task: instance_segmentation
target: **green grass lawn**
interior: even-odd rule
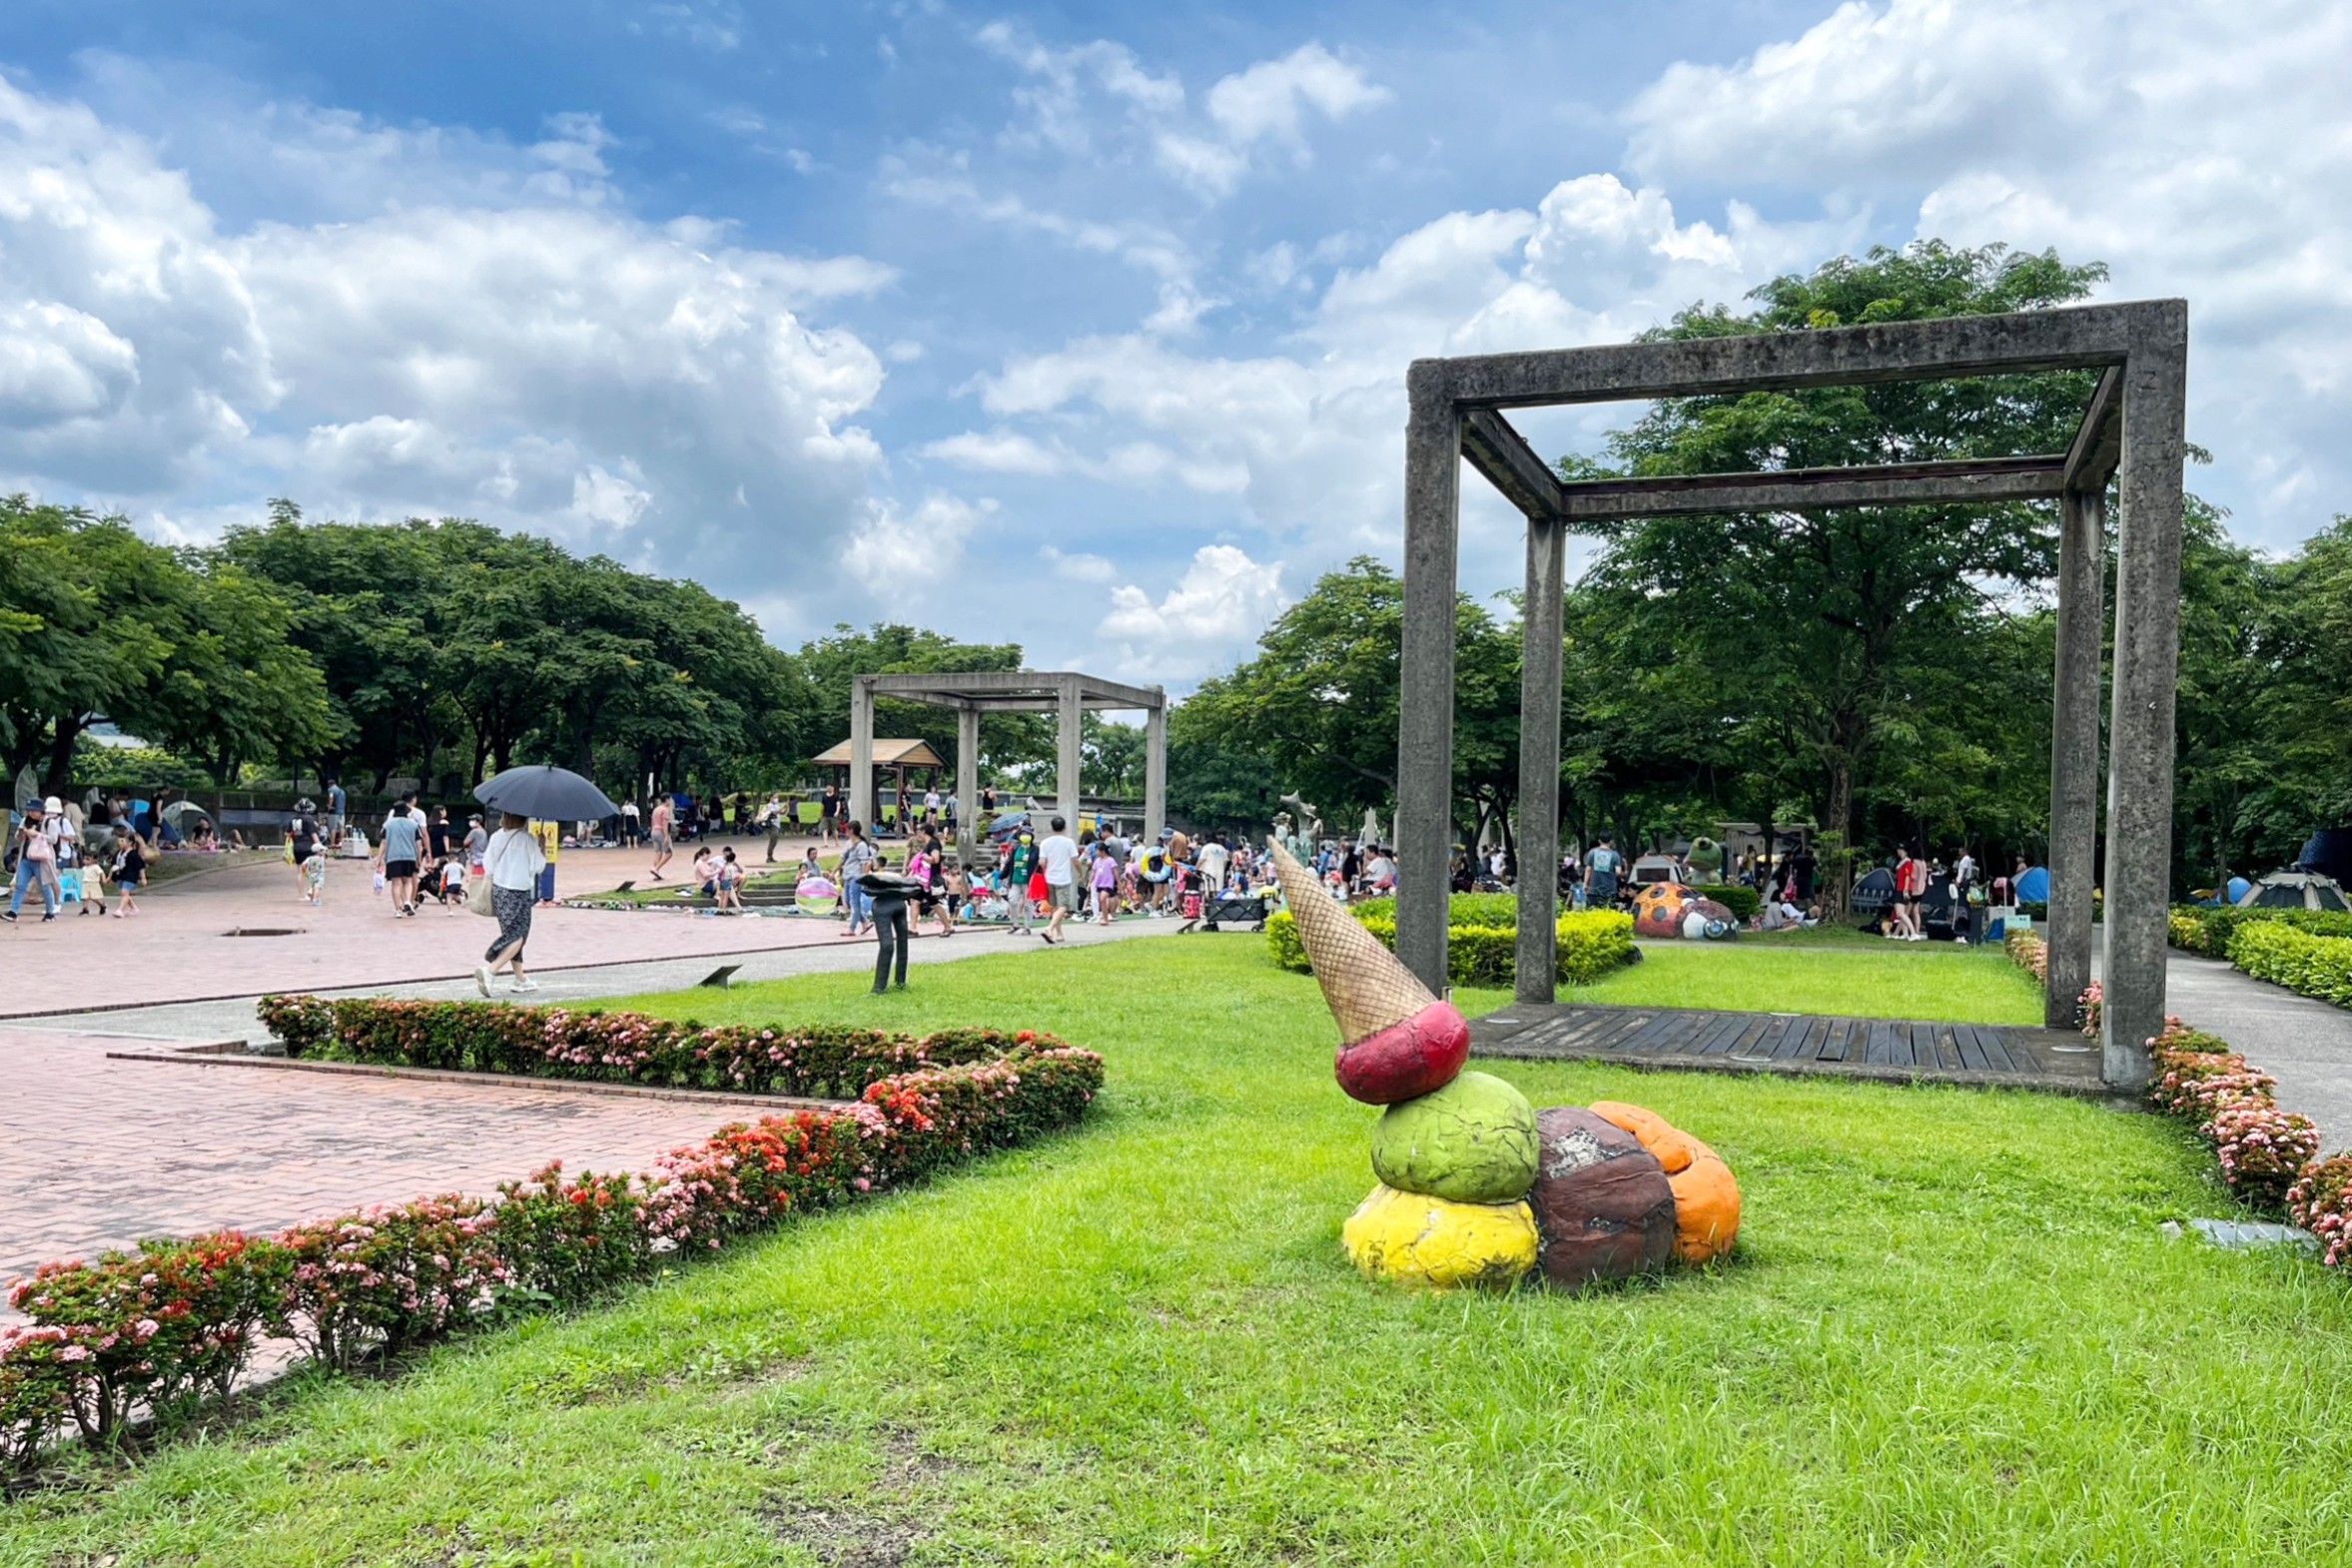
[[[907,1029],[976,1021],[1049,1027],[1108,1054],[1111,1088],[1088,1129],[919,1189],[813,1220],[594,1310],[452,1345],[392,1382],[299,1388],[243,1427],[171,1449],[105,1491],[37,1495],[0,1513],[0,1560],[12,1564],[2315,1564],[2343,1561],[2351,1537],[2352,1307],[2346,1281],[2296,1257],[2221,1252],[2159,1238],[2163,1218],[2228,1210],[2203,1157],[2170,1125],[2071,1099],[1496,1062],[1542,1106],[1616,1096],[1647,1104],[1723,1152],[1747,1191],[1741,1251],[1725,1267],[1582,1297],[1411,1294],[1360,1280],[1339,1254],[1339,1224],[1367,1189],[1370,1114],[1331,1084],[1332,1027],[1312,979],[1274,971],[1256,939],[1231,935],[918,966],[908,995],[874,1002],[848,974],[644,1001],[698,1019],[859,1019]],[[1890,952],[1888,990],[1916,984],[1924,957]]]
[[[2042,1000],[2037,986],[1996,947],[1967,949],[1951,944],[1895,943],[1839,930],[1747,936],[1729,944],[1665,942],[1643,944],[1644,963],[1617,972],[1562,999],[1611,1005],[1697,1007],[1993,1024],[2040,1025]]]

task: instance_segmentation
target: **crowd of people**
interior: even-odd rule
[[[12,893],[0,920],[17,923],[31,894],[40,896],[43,923],[55,921],[68,901],[78,905],[78,914],[108,916],[107,888],[115,888],[115,919],[137,915],[136,895],[145,884],[162,849],[160,835],[171,828],[159,815],[148,819],[153,827],[142,829],[127,796],[97,797],[89,807],[52,796],[30,803],[19,813],[6,850]]]

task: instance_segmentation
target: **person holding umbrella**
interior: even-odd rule
[[[490,882],[492,911],[499,930],[474,972],[479,995],[489,996],[492,976],[502,970],[512,973],[514,992],[536,991],[539,984],[527,977],[523,964],[524,947],[529,936],[544,857],[527,818],[510,811],[502,813],[500,830],[491,835],[483,860]]]
[[[542,765],[528,765],[507,770],[478,786],[474,798],[501,813],[500,826],[485,848],[483,860],[490,886],[490,912],[499,921],[499,934],[474,972],[478,991],[487,996],[491,976],[503,969],[514,975],[516,991],[536,991],[539,986],[524,973],[522,956],[546,858],[531,830],[532,819],[553,822],[601,819],[617,809],[591,781],[568,770]]]

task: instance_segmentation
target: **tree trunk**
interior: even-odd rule
[[[1817,856],[1818,889],[1828,918],[1841,919],[1847,914],[1852,886],[1853,837],[1851,832],[1855,790],[1853,770],[1847,753],[1833,752],[1829,765],[1829,795],[1825,815],[1826,831]]]
[[[70,789],[72,764],[76,742],[87,726],[88,716],[71,717],[60,715],[55,722],[55,730],[50,744],[44,783],[44,794],[63,797]]]

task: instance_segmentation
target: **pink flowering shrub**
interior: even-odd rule
[[[2038,934],[2028,929],[2008,932],[2003,943],[2004,952],[2013,963],[2030,974],[2037,983],[2045,983],[2047,961],[2046,946]]]
[[[1024,1046],[1017,1036],[991,1029],[960,1028],[921,1038],[842,1026],[791,1028],[712,1027],[627,1013],[603,1013],[473,1002],[430,1002],[370,998],[333,1000],[295,996],[265,998],[258,1009],[262,1020],[296,1055],[386,1065],[854,1101],[876,1082],[908,1072],[998,1059]]]
[[[324,1219],[259,1239],[231,1233],[143,1243],[139,1251],[47,1266],[9,1292],[31,1324],[0,1332],[0,1467],[27,1469],[68,1428],[94,1443],[125,1446],[135,1418],[167,1419],[200,1399],[227,1395],[263,1331],[294,1339],[316,1362],[340,1371],[383,1360],[514,1310],[582,1299],[640,1274],[662,1253],[711,1251],[793,1214],[927,1176],[954,1163],[1077,1123],[1104,1083],[1103,1059],[1045,1035],[965,1029],[914,1041],[862,1031],[832,1031],[833,1072],[903,1057],[919,1065],[866,1083],[859,1103],[739,1123],[664,1156],[646,1174],[567,1176],[557,1164],[500,1186],[495,1200],[445,1195]],[[730,1037],[763,1043],[811,1041],[809,1032],[737,1031]],[[315,1026],[319,1012],[287,1004],[298,1033]]]
[[[2324,1263],[2340,1267],[2352,1262],[2352,1154],[2340,1154],[2308,1163],[2286,1193],[2285,1204],[2290,1221],[2313,1232],[2320,1241]]]
[[[2241,1101],[2221,1107],[2198,1131],[2214,1146],[2226,1185],[2241,1199],[2264,1211],[2279,1211],[2304,1166],[2319,1154],[2319,1133],[2308,1118],[2264,1102]]]
[[[2095,1040],[2099,1038],[2103,1003],[2103,988],[2100,982],[2092,981],[2079,996],[2076,1005],[2079,1032],[2086,1037]]]
[[[469,1321],[487,1318],[497,1308],[499,1288],[513,1281],[513,1269],[495,1248],[492,1206],[479,1199],[451,1194],[355,1212],[290,1228],[274,1239],[292,1260],[291,1280],[272,1322],[273,1330],[296,1340],[314,1359],[346,1372],[377,1356],[388,1360]]]
[[[277,1250],[237,1232],[218,1232],[183,1241],[149,1240],[132,1252],[108,1252],[95,1262],[53,1262],[11,1288],[8,1301],[33,1324],[14,1346],[0,1351],[0,1369],[17,1362],[45,1362],[68,1374],[63,1412],[89,1442],[119,1442],[135,1412],[143,1410],[160,1419],[174,1416],[195,1398],[224,1396],[248,1362],[252,1344],[284,1286],[287,1265]],[[14,1423],[0,1410],[0,1426]]]
[[[2262,1211],[2275,1212],[2288,1203],[2300,1175],[2319,1153],[2319,1134],[2308,1118],[2278,1109],[2274,1101],[2275,1079],[2253,1067],[2218,1038],[2189,1028],[2178,1017],[2167,1017],[2163,1033],[2148,1042],[2155,1068],[2147,1092],[2154,1108],[2191,1124],[2214,1149],[2225,1183],[2242,1200]]]

